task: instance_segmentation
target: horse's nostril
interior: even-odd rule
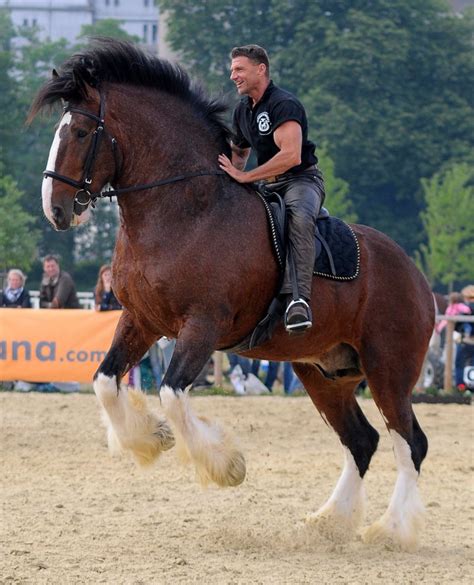
[[[64,212],[62,208],[62,207],[55,206],[52,210],[53,218],[54,219],[56,223],[60,223],[64,218]]]

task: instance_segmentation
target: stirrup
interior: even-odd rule
[[[312,321],[311,310],[307,302],[304,299],[300,298],[296,300],[293,300],[289,303],[285,313],[284,320],[285,329],[290,333],[302,332],[312,327]],[[296,314],[295,318],[302,317],[302,320],[293,322],[289,322],[288,318],[293,308],[296,308],[294,307],[303,309],[306,315],[306,320],[303,315]]]

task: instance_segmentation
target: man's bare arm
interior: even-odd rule
[[[250,171],[245,172],[233,164],[234,154],[231,160],[223,154],[219,155],[218,159],[220,168],[226,172],[238,182],[245,183],[257,181],[284,173],[301,162],[302,134],[301,127],[299,123],[295,121],[288,121],[279,126],[274,134],[274,140],[280,151],[268,161],[262,165]]]

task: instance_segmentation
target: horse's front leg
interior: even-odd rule
[[[215,324],[195,320],[188,322],[179,335],[174,353],[160,391],[161,401],[167,416],[174,428],[180,452],[184,459],[194,463],[199,480],[205,485],[212,481],[223,487],[239,485],[245,478],[245,460],[231,436],[216,423],[194,413],[190,407],[189,391],[185,388],[192,383],[210,357],[215,346],[218,332]]]
[[[174,446],[174,438],[168,423],[149,410],[145,394],[138,390],[120,387],[120,380],[126,372],[141,359],[149,347],[155,340],[154,336],[146,333],[134,322],[130,313],[124,310],[119,321],[112,344],[104,360],[99,367],[94,377],[94,390],[103,410],[103,416],[108,432],[108,443],[111,451],[119,452],[130,451],[137,462],[142,465],[151,464],[162,452]]]

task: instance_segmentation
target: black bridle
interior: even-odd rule
[[[77,189],[74,199],[74,211],[79,216],[91,203],[93,207],[98,198],[107,197],[112,197],[127,193],[146,190],[200,176],[225,175],[224,171],[217,170],[209,171],[198,171],[187,173],[145,184],[132,186],[116,189],[110,189],[92,193],[90,186],[93,180],[92,175],[99,148],[105,133],[110,137],[115,163],[115,179],[119,174],[119,165],[117,153],[118,145],[117,140],[105,130],[105,101],[100,93],[99,112],[98,116],[88,111],[67,105],[63,109],[63,115],[69,112],[80,114],[93,120],[97,123],[93,136],[83,167],[82,177],[79,181],[47,169],[43,173],[43,177],[49,177],[69,185]]]

